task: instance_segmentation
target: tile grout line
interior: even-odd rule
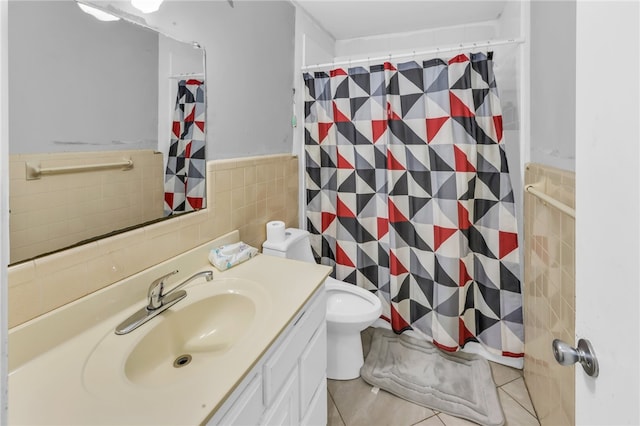
[[[499,388],[501,390],[511,398],[514,402],[520,406],[529,414],[534,417],[536,421],[540,424],[539,418],[538,418],[537,414],[533,413],[532,413],[525,407],[512,395],[507,391],[504,389]],[[535,407],[534,410],[535,412]]]
[[[438,420],[441,424],[443,426],[447,426],[443,419],[441,419],[439,415],[440,414],[439,412],[436,416]]]
[[[336,410],[338,413],[343,425],[346,426],[347,426],[347,423],[346,423],[340,410],[335,402],[334,398],[333,397],[327,388],[328,393],[327,391],[328,396],[331,398],[331,401],[336,409]]]
[[[532,401],[531,398],[526,382],[523,377],[523,384],[527,393],[529,400],[534,411],[532,414],[529,410],[529,409],[522,404],[511,394],[505,389],[502,389],[503,385],[499,387],[501,389],[508,395],[526,411],[536,418],[537,419],[539,423],[539,419]],[[510,383],[512,382],[507,382]]]
[[[428,407],[425,408],[429,408],[434,414],[430,416],[424,418],[416,422],[409,426],[414,426],[418,424],[434,417],[438,417],[438,419],[439,421],[443,423],[441,419],[438,416],[438,413],[434,410]]]
[[[539,416],[537,414],[537,412],[535,406],[531,397],[531,394],[528,388],[526,381],[523,375],[523,382],[526,390],[529,397],[530,402],[534,412],[533,414],[536,419],[538,422],[538,424],[542,424],[540,422]]]
[[[500,389],[504,386],[513,382],[519,379],[520,378],[516,378],[511,380],[507,382],[506,382],[501,385],[496,385],[496,389]],[[495,383],[495,380],[494,381]]]
[[[521,378],[524,380],[524,374],[523,370],[520,370],[518,372],[519,376],[499,385],[496,384],[496,388],[499,388],[503,386]],[[493,376],[493,370],[492,372],[492,378],[494,381],[495,384],[495,379]],[[503,364],[495,363],[494,364],[502,365]],[[515,370],[519,370],[517,369],[513,368]]]
[[[523,374],[496,387],[496,391],[502,390],[506,394],[515,402],[529,414],[533,416],[540,425],[540,421],[538,416],[533,405],[529,391]],[[534,411],[532,414],[529,409],[522,404],[510,393],[505,389],[503,389],[503,386],[507,385],[516,381],[522,379],[528,396]]]

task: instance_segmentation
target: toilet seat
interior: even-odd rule
[[[325,281],[325,287],[327,291],[327,321],[341,323],[372,322],[379,317],[381,310],[381,303],[377,296],[362,288],[351,284],[328,277]]]

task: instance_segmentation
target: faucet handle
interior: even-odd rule
[[[149,310],[154,310],[158,308],[162,305],[162,301],[164,286],[164,280],[171,276],[176,274],[180,271],[176,270],[168,273],[159,278],[155,279],[150,286],[148,290],[148,300],[149,302],[147,308]]]

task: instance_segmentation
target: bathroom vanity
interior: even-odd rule
[[[322,286],[267,352],[247,375],[241,384],[206,425],[323,425],[327,424],[326,387],[326,326],[325,322],[326,304],[326,294]]]
[[[206,261],[210,248],[238,241],[238,232],[233,232],[10,330],[9,341],[9,424],[182,424],[326,424],[326,418],[326,298],[323,282],[330,271],[329,267],[260,255],[224,272],[217,271]],[[138,328],[125,335],[115,335],[117,325],[145,305],[148,287],[153,280],[175,269],[181,271],[166,283],[168,289],[199,271],[213,270],[213,281],[195,280],[184,287],[187,297]]]

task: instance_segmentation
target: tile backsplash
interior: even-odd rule
[[[524,292],[525,353],[524,368],[525,380],[541,425],[575,424],[574,404],[575,399],[574,366],[567,367],[561,366],[554,359],[551,346],[553,339],[558,338],[575,347],[575,219],[563,213],[530,194],[525,192],[524,209],[525,271]],[[539,190],[575,209],[575,173],[537,164],[527,164],[525,170],[525,185],[534,184]]]
[[[163,155],[153,150],[132,150],[128,151],[44,153],[32,154],[18,154],[10,156],[10,235],[11,243],[10,262],[13,263],[68,246],[92,237],[155,219],[163,216]],[[111,163],[118,163],[124,160],[132,160],[134,166],[126,171],[121,168],[111,168],[82,173],[71,173],[47,175],[35,180],[26,180],[26,163],[44,168]]]
[[[13,327],[114,283],[122,279],[235,229],[240,231],[240,240],[259,248],[266,238],[265,223],[271,220],[284,220],[287,226],[298,227],[298,158],[288,154],[275,155],[213,161],[207,162],[207,209],[143,227],[9,267],[9,327]]]

